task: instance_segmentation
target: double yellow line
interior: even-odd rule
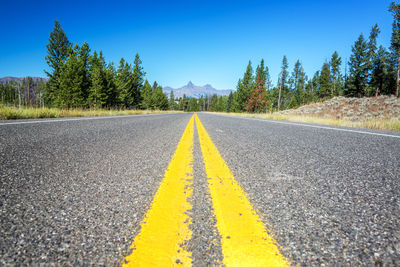
[[[126,265],[139,266],[173,266],[178,265],[191,266],[192,262],[191,252],[187,250],[186,245],[193,235],[189,227],[191,220],[190,213],[191,205],[188,199],[192,196],[193,186],[193,148],[194,120],[195,118],[208,181],[215,216],[217,221],[216,225],[221,237],[221,244],[223,256],[223,263],[227,266],[287,266],[287,260],[280,254],[275,241],[268,234],[264,226],[240,185],[236,180],[197,116],[193,115],[185,130],[149,210],[141,225],[141,230],[134,240],[131,246],[132,254],[126,257]]]

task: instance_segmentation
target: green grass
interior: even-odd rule
[[[280,115],[268,113],[252,114],[254,113],[219,113],[222,114],[238,116],[246,117],[267,119],[278,120],[282,120],[296,122],[314,123],[327,125],[342,126],[361,128],[376,129],[381,130],[400,131],[400,120],[395,118],[391,119],[373,119],[366,121],[352,121],[336,119],[329,119],[321,117],[306,116],[294,115]]]
[[[48,108],[44,108],[22,107],[19,109],[14,107],[2,106],[0,104],[0,120],[21,119],[44,118],[76,117],[99,116],[131,115],[142,114],[149,114],[170,113],[171,111],[147,110],[111,110],[99,109],[95,110],[85,109],[68,109]],[[179,112],[181,111],[172,111],[174,112]]]

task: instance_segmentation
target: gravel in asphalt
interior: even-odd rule
[[[393,265],[400,265],[400,139],[387,137],[306,127],[272,123],[263,121],[199,113],[199,117],[226,162],[254,205],[264,216],[263,220],[272,235],[277,241],[286,257],[292,260],[293,264],[306,265],[356,265],[361,266],[378,264]]]

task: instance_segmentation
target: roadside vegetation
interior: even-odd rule
[[[43,118],[50,118],[73,117],[103,116],[129,115],[150,114],[157,114],[175,112],[180,112],[178,111],[156,110],[119,110],[113,109],[109,110],[105,109],[70,109],[48,108],[22,107],[20,109],[15,107],[3,106],[0,105],[0,120],[20,119]]]
[[[309,116],[303,115],[286,115],[266,113],[233,113],[219,112],[219,114],[237,116],[253,118],[264,119],[278,120],[294,122],[312,123],[319,124],[338,126],[354,127],[359,128],[364,128],[382,130],[396,131],[400,131],[400,120],[395,118],[391,119],[371,119],[364,121],[352,121],[340,119],[331,119],[320,117]]]

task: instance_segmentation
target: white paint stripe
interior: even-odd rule
[[[180,113],[164,113],[162,114],[142,114],[134,115],[136,114],[130,115],[121,115],[109,116],[89,117],[70,118],[60,119],[55,119],[47,120],[45,119],[41,120],[23,121],[0,123],[0,126],[11,125],[27,124],[42,123],[61,122],[76,121],[87,120],[108,119],[114,119],[132,117],[154,116],[165,115],[169,115],[182,114]]]
[[[400,138],[400,135],[395,135],[379,133],[369,132],[364,131],[347,129],[330,127],[316,125],[312,125],[293,122],[288,122],[275,120],[267,119],[250,118],[238,116],[231,115],[217,114],[213,114],[214,115],[224,116],[233,118],[237,118],[267,122],[281,124],[287,125],[291,125],[307,127],[332,130],[347,132],[350,132],[364,134],[380,136],[396,138]],[[208,114],[212,114],[212,113],[206,113]]]

